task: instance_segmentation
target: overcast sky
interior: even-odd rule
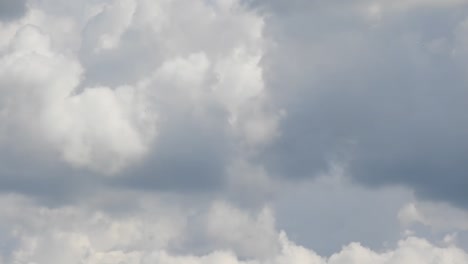
[[[80,0],[0,0],[0,264],[374,264],[468,264],[468,0],[289,0]]]

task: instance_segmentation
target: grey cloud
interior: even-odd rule
[[[349,172],[355,180],[367,185],[403,184],[414,188],[422,198],[445,200],[468,209],[467,191],[468,181],[466,175],[468,160],[468,119],[466,101],[468,97],[465,74],[468,67],[467,61],[451,52],[456,48],[456,30],[468,15],[468,9],[464,6],[435,7],[429,6],[405,10],[390,10],[375,21],[365,17],[361,11],[352,5],[342,9],[331,8],[337,3],[320,4],[313,2],[321,8],[314,9],[308,4],[290,5],[287,13],[273,1],[262,1],[270,14],[266,31],[277,45],[264,58],[267,81],[277,105],[285,108],[288,114],[281,127],[282,136],[266,150],[262,158],[271,173],[291,177],[311,177],[327,170],[331,161],[349,161]],[[444,43],[433,50],[434,43]],[[354,6],[365,2],[355,1]]]
[[[377,249],[383,240],[398,241],[395,211],[407,194],[345,185],[328,187],[315,183],[297,188],[297,181],[327,172],[333,162],[342,162],[356,181],[373,187],[389,184],[406,184],[425,197],[448,200],[463,206],[467,203],[462,191],[467,182],[460,177],[466,169],[467,130],[464,70],[468,69],[463,57],[452,57],[451,48],[464,42],[455,29],[466,16],[464,9],[426,7],[383,12],[381,17],[366,17],[362,8],[369,1],[250,1],[266,15],[266,29],[261,16],[237,6],[237,1],[162,1],[140,0],[99,1],[70,2],[59,0],[42,0],[30,2],[40,15],[26,19],[33,27],[11,24],[2,43],[1,86],[0,123],[0,204],[2,208],[0,223],[0,252],[20,262],[63,262],[62,258],[90,263],[188,262],[244,263],[247,258],[271,258],[267,262],[341,263],[360,254],[381,255],[356,245],[337,253],[334,261],[317,256],[315,252],[296,245],[276,229],[275,220],[296,240],[325,254],[336,252],[341,245],[358,240]],[[425,240],[409,239],[406,246],[417,249],[428,244]],[[278,212],[277,218],[267,209],[256,212],[269,202]],[[265,54],[266,39],[277,43]],[[211,208],[215,199],[230,201]],[[385,223],[386,227],[370,223],[376,219]],[[30,241],[36,241],[38,248],[28,247]],[[20,225],[23,233],[10,232]],[[256,63],[263,55],[262,68]],[[209,254],[200,258],[193,255]]]
[[[0,3],[0,20],[7,21],[13,20],[18,18],[24,15],[26,11],[26,0],[1,0]]]
[[[223,185],[227,166],[234,152],[225,132],[224,114],[220,110],[212,109],[211,113],[219,111],[219,115],[211,120],[200,123],[193,120],[192,114],[187,112],[175,113],[178,109],[172,109],[174,114],[165,122],[151,153],[140,163],[125,171],[112,181],[117,185],[140,189],[170,191],[204,191],[217,189]]]
[[[6,151],[0,155],[0,193],[21,194],[33,197],[39,202],[53,207],[75,202],[81,197],[86,194],[95,193],[97,189],[102,188],[103,180],[86,171],[72,169],[62,163],[49,160],[42,160],[23,153],[19,153],[11,149],[5,148]]]
[[[225,186],[226,168],[234,152],[225,133],[224,123],[218,119],[209,121],[201,125],[190,118],[190,113],[173,114],[160,132],[160,139],[151,147],[155,149],[145,159],[111,177],[103,177],[95,172],[80,168],[71,168],[65,163],[57,160],[49,153],[44,152],[42,157],[16,150],[12,147],[4,147],[4,151],[0,157],[0,193],[16,193],[30,196],[51,207],[77,203],[82,199],[83,195],[89,196],[97,195],[104,190],[132,190],[154,192],[162,192],[189,193],[200,192],[213,193]],[[222,111],[217,118],[223,118]]]
[[[400,209],[412,196],[411,191],[400,188],[367,189],[342,179],[338,180],[331,175],[317,179],[301,181],[300,186],[294,185],[293,191],[286,187],[275,198],[275,210],[277,214],[277,222],[278,228],[286,230],[291,238],[300,244],[313,249],[321,255],[330,255],[352,241],[359,241],[363,245],[378,250],[382,250],[386,247],[391,246],[400,239],[400,226],[395,216]],[[327,242],[323,243],[325,236]]]
[[[231,134],[244,133],[242,123],[234,133],[228,122],[231,114],[246,119],[245,123],[252,122],[248,95],[230,93],[240,87],[231,84],[238,80],[237,71],[248,77],[251,71],[240,66],[250,64],[249,60],[242,61],[231,70],[230,51],[236,49],[235,44],[211,43],[169,27],[149,40],[140,24],[121,24],[121,16],[127,18],[129,10],[108,9],[108,14],[85,23],[82,46],[77,55],[85,71],[80,88],[97,85],[110,85],[109,92],[117,85],[138,83],[160,69],[157,81],[147,87],[156,90],[150,96],[155,104],[168,100],[158,110],[167,120],[157,128],[155,143],[141,142],[147,156],[120,173],[116,179],[104,180],[108,184],[153,190],[216,189],[224,184],[227,165],[238,155],[251,162],[266,166],[269,174],[295,178],[314,176],[328,170],[331,162],[345,160],[354,179],[367,185],[404,184],[413,187],[422,197],[447,200],[462,206],[468,206],[464,192],[468,183],[464,174],[466,170],[468,124],[466,112],[466,58],[451,55],[461,33],[455,30],[467,15],[467,8],[451,5],[443,8],[432,6],[401,10],[392,6],[383,6],[381,16],[373,17],[365,12],[369,1],[351,1],[344,4],[340,1],[273,1],[245,1],[267,13],[265,35],[278,45],[263,56],[264,75],[272,105],[287,112],[281,123],[280,136],[259,155],[253,158],[239,150],[239,141]],[[226,38],[245,40],[245,46],[255,42],[252,49],[256,51],[264,39],[256,37],[255,30],[242,28],[251,21],[260,24],[259,19],[239,17],[240,30],[226,33]],[[43,168],[35,190],[45,194],[49,175],[90,173],[85,170],[64,168]],[[5,188],[28,193],[29,176],[4,176]],[[207,95],[203,89],[215,82],[220,70],[228,75],[220,93]],[[94,54],[96,46],[103,45],[100,30],[111,31],[110,38],[118,46]],[[208,56],[208,63],[221,65],[217,73],[210,64],[206,78],[192,85]],[[216,23],[207,27],[202,23],[197,30],[201,35],[217,35],[220,31]],[[105,160],[117,142],[126,154],[126,146],[120,138],[115,141],[109,140],[109,152],[103,151],[99,157]],[[197,85],[197,93],[207,97],[200,101],[183,97]],[[203,108],[209,115],[208,121],[189,115],[197,108]],[[109,139],[104,132],[91,145],[92,153],[99,152],[98,141]],[[84,133],[70,139],[71,143],[89,140],[90,135]],[[189,57],[208,44],[212,45],[204,53]],[[219,16],[220,21],[230,27],[236,23]],[[152,19],[142,4],[138,10]],[[218,63],[219,53],[229,58]],[[206,106],[207,102],[219,105],[212,109]],[[175,21],[184,15],[174,12]],[[181,20],[181,28],[187,27],[187,21]],[[252,105],[264,103],[254,98]],[[195,74],[186,76],[182,74],[192,70]],[[149,6],[155,3],[141,1]],[[186,83],[177,83],[186,77]],[[50,185],[57,180],[52,176]],[[138,127],[139,133],[147,129]],[[80,117],[81,109],[74,118]],[[29,171],[18,174],[33,174]],[[165,42],[166,37],[174,41]]]

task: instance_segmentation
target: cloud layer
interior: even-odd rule
[[[287,263],[302,264],[308,263],[321,264],[371,264],[422,263],[455,264],[468,262],[468,254],[455,246],[437,246],[421,238],[407,237],[398,242],[395,248],[376,252],[357,243],[351,243],[329,257],[323,257],[311,250],[300,246],[289,240],[285,233],[276,231],[273,216],[267,207],[257,215],[250,214],[223,202],[215,202],[206,210],[193,208],[188,215],[184,208],[171,206],[157,197],[152,196],[152,204],[141,198],[138,211],[129,216],[121,216],[102,211],[91,211],[84,207],[74,206],[57,209],[51,209],[38,206],[24,198],[12,196],[2,196],[1,200],[3,209],[0,228],[11,227],[10,232],[3,237],[13,241],[11,253],[3,255],[4,263],[139,263],[165,263],[169,264],[182,263],[234,263],[253,264],[268,263],[283,264]],[[201,255],[185,254],[175,254],[173,250],[189,239],[186,230],[188,223],[198,223],[198,244],[208,243],[207,247],[217,249]],[[26,212],[30,217],[24,218]],[[205,220],[197,222],[197,218]]]
[[[467,151],[466,78],[467,65],[463,39],[468,9],[464,1],[394,1],[387,3],[377,1],[351,1],[344,4],[339,1],[318,2],[314,1],[295,1],[284,3],[277,1],[249,1],[275,15],[268,16],[266,31],[278,44],[265,55],[266,81],[275,98],[274,103],[285,109],[288,114],[280,128],[282,136],[269,147],[264,159],[271,173],[291,177],[314,177],[325,171],[336,162],[347,163],[349,175],[362,183],[372,185],[403,184],[415,189],[420,196],[429,199],[441,199],[466,208],[467,204],[465,190],[468,183],[465,176]]]
[[[436,1],[357,1],[197,0],[92,0],[78,1],[48,0],[0,1],[0,208],[0,263],[137,263],[326,264],[467,263],[467,197],[468,117],[467,113],[468,5],[464,0]]]
[[[158,134],[175,133],[169,129],[182,130],[185,122],[192,122],[196,131],[214,121],[222,140],[236,140],[247,149],[269,141],[275,136],[278,117],[265,109],[267,102],[259,60],[263,54],[262,19],[235,2],[192,3],[186,14],[179,12],[179,1],[174,3],[129,0],[104,3],[84,2],[80,7],[84,10],[78,14],[68,14],[64,7],[61,16],[49,15],[46,3],[37,3],[22,20],[3,25],[4,40],[0,79],[2,90],[2,131],[8,138],[21,134],[19,140],[30,140],[61,155],[64,160],[74,167],[84,167],[101,173],[114,174],[150,152],[159,156],[171,149],[159,149]],[[223,34],[223,43],[208,42],[208,38],[221,34],[224,27],[233,29],[227,34]]]

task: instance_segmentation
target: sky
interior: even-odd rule
[[[0,0],[0,264],[419,264],[468,264],[468,0],[324,0],[190,0]]]

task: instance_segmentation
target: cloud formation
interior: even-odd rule
[[[127,0],[104,3],[86,3],[80,16],[60,17],[48,14],[47,5],[33,5],[29,15],[21,21],[4,26],[5,41],[1,63],[0,81],[2,88],[2,129],[8,137],[23,133],[21,140],[29,140],[59,153],[66,162],[77,168],[84,167],[100,173],[113,174],[142,158],[150,152],[159,155],[157,139],[159,126],[170,126],[176,119],[183,118],[180,122],[193,121],[195,126],[205,127],[204,122],[216,122],[224,138],[238,141],[247,149],[263,144],[275,137],[278,116],[265,110],[267,102],[259,61],[263,51],[262,29],[264,20],[235,2],[192,3],[186,14],[179,12],[178,2],[171,3]],[[225,43],[207,43],[207,39],[221,33],[222,27],[232,27],[232,31],[223,37]],[[173,129],[180,130],[184,124],[176,123]],[[55,23],[60,23],[65,28],[62,32]],[[72,45],[65,45],[72,40],[77,41]],[[174,132],[160,129],[165,133]]]
[[[7,0],[3,0],[1,1],[0,2],[0,21],[8,21],[16,19],[20,17],[25,14],[26,10],[26,0],[11,1]]]
[[[357,243],[351,243],[329,257],[321,257],[312,250],[297,245],[289,239],[285,233],[276,231],[273,217],[267,208],[257,216],[252,215],[223,202],[214,203],[202,217],[207,220],[200,223],[198,230],[204,234],[206,239],[214,239],[216,250],[201,255],[185,254],[176,254],[169,248],[187,239],[184,229],[188,223],[193,221],[197,214],[189,214],[181,208],[167,206],[156,197],[152,196],[154,203],[140,203],[139,211],[130,216],[112,215],[105,211],[90,211],[83,207],[76,206],[51,209],[35,205],[26,199],[13,196],[2,196],[1,201],[4,207],[0,223],[0,227],[10,226],[14,227],[7,236],[1,236],[15,241],[11,254],[3,255],[4,263],[80,263],[193,263],[197,264],[214,263],[252,264],[269,263],[281,264],[285,263],[348,264],[393,264],[420,263],[459,264],[468,262],[468,253],[454,246],[437,246],[421,238],[410,237],[400,240],[394,249],[388,249],[382,252],[376,252]],[[198,239],[197,243],[205,243],[206,240]],[[24,218],[27,213],[30,217]]]
[[[272,15],[267,18],[266,36],[277,42],[276,46],[268,51],[263,64],[267,70],[265,79],[274,96],[274,104],[286,109],[287,116],[281,124],[280,130],[282,134],[267,150],[264,159],[270,173],[294,178],[313,177],[328,170],[331,164],[338,162],[347,164],[349,174],[356,180],[369,186],[399,184],[415,189],[420,197],[448,201],[458,206],[466,208],[468,204],[465,192],[468,183],[465,178],[468,137],[466,107],[466,58],[463,46],[466,20],[468,9],[465,1],[394,1],[390,3],[374,1],[352,1],[345,3],[338,1],[294,1],[286,3],[278,1],[249,1]]]
[[[193,263],[272,264],[299,263],[335,264],[348,263],[468,263],[463,239],[466,234],[468,131],[467,99],[468,7],[465,1],[344,1],[210,0],[94,0],[76,1],[50,0],[0,1],[0,208],[0,263]]]

